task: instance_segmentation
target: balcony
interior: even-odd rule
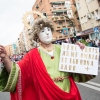
[[[69,19],[63,16],[53,16],[52,19],[55,23],[55,21],[60,21],[67,20],[68,22]],[[71,19],[73,19],[72,17]]]
[[[63,30],[61,29],[68,27],[66,28],[71,28],[66,25],[59,25],[55,27],[55,30],[58,31]]]
[[[61,30],[62,30],[62,26],[60,25],[58,26],[56,26],[55,29],[56,31]]]
[[[51,10],[53,13],[58,12],[67,12],[67,8],[63,6],[60,6],[56,7],[52,7]]]
[[[52,20],[55,21],[59,20],[60,21],[64,20],[66,19],[62,16],[53,16]]]
[[[64,4],[66,2],[64,1],[58,1],[50,0],[50,4],[56,4],[54,5],[59,4]]]

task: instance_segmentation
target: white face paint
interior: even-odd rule
[[[38,35],[41,42],[46,43],[44,44],[48,44],[51,43],[52,39],[52,33],[51,28],[47,27],[44,27],[39,33]]]

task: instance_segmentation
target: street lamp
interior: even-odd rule
[[[77,37],[76,36],[75,25],[73,21],[67,16],[66,15],[62,15],[65,19],[65,24],[66,22],[66,17],[68,19],[71,26],[73,26],[74,31],[73,35],[74,33],[74,42],[76,42]],[[68,37],[70,40],[70,34],[68,32]],[[66,27],[67,27],[67,26],[66,25]]]
[[[69,23],[73,26],[74,32],[75,33],[73,33],[75,38],[76,38],[76,34],[74,22],[67,16],[64,16],[71,22]]]

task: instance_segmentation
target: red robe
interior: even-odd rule
[[[11,93],[11,100],[81,100],[81,98],[79,92],[75,83],[71,76],[69,77],[70,83],[71,84],[70,87],[70,93],[65,92],[62,90],[57,86],[56,85],[50,77],[48,73],[47,72],[46,68],[38,51],[38,49],[34,48],[36,49],[33,49],[27,54],[26,55],[19,63],[18,61],[18,64],[20,68],[19,78],[16,86],[16,91],[13,93]]]

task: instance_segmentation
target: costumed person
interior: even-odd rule
[[[75,83],[76,82],[84,82],[89,81],[89,80],[94,78],[95,76],[83,74],[73,73],[66,72],[62,72],[58,70],[59,62],[60,58],[61,46],[56,44],[52,44],[52,37],[54,29],[53,25],[51,21],[45,18],[39,18],[38,20],[34,22],[34,24],[32,28],[33,32],[33,35],[34,39],[37,35],[38,37],[40,42],[40,46],[31,50],[24,56],[22,60],[17,63],[11,63],[11,62],[8,57],[6,51],[4,47],[0,45],[0,56],[2,59],[5,67],[4,68],[0,76],[0,90],[3,91],[9,91],[11,95],[11,100],[82,100],[78,89]],[[81,44],[78,44],[82,50],[84,47],[84,45],[80,43]]]

